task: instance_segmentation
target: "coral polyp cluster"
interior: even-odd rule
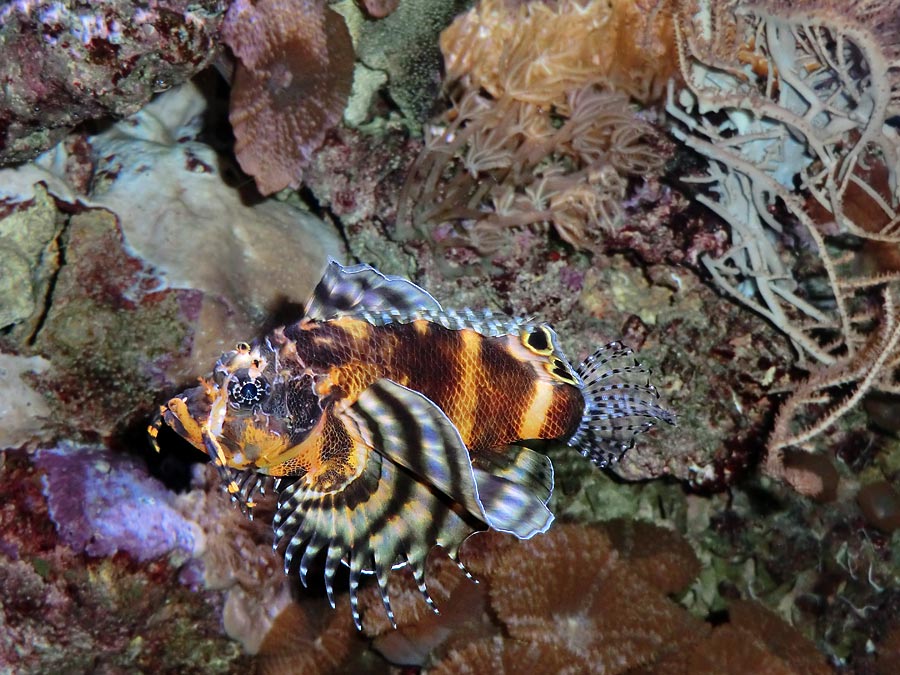
[[[455,103],[426,132],[425,149],[411,170],[400,204],[399,225],[409,222],[423,230],[452,222],[455,232],[444,244],[465,242],[485,254],[499,250],[509,228],[552,225],[562,238],[577,248],[595,249],[605,231],[620,224],[628,177],[642,175],[659,168],[664,158],[653,148],[653,128],[635,115],[628,95],[651,100],[670,73],[672,60],[664,58],[671,43],[667,13],[640,14],[637,4],[574,1],[509,3],[487,0],[457,19],[441,36],[447,72],[446,86]],[[615,50],[622,40],[624,26],[635,28],[637,36],[622,61]]]
[[[665,0],[566,0],[517,2],[508,0],[482,0],[473,9],[457,18],[441,37],[441,47],[445,60],[447,82],[464,81],[470,89],[482,88],[495,99],[504,96],[540,105],[562,102],[568,93],[590,82],[602,81],[642,102],[660,99],[669,78],[675,75],[675,48],[671,8]]]

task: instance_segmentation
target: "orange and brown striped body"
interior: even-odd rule
[[[367,265],[345,267],[332,260],[308,304],[303,319],[223,355],[200,384],[170,399],[149,431],[153,440],[163,423],[212,458],[230,495],[248,509],[264,475],[276,478],[279,501],[273,523],[276,547],[283,552],[286,572],[297,570],[303,582],[311,565],[324,565],[326,592],[333,601],[333,579],[341,561],[350,568],[350,601],[358,628],[357,589],[363,573],[375,574],[389,619],[388,575],[393,566],[409,564],[427,600],[423,568],[429,552],[436,544],[455,557],[463,540],[475,530],[490,528],[528,538],[547,530],[554,518],[547,505],[553,488],[553,469],[548,457],[517,442],[533,439],[562,439],[601,466],[617,459],[630,445],[634,435],[650,428],[656,420],[674,422],[672,414],[655,404],[656,392],[630,350],[616,342],[604,346],[573,371],[560,349],[554,330],[544,323],[499,316],[487,310],[445,310],[431,295],[408,280],[383,275]]]
[[[529,349],[518,335],[487,337],[471,329],[451,330],[424,319],[376,327],[355,317],[343,317],[326,322],[302,322],[286,328],[273,342],[273,346],[305,363],[306,367],[323,377],[318,389],[323,396],[334,395],[351,403],[377,379],[386,378],[421,393],[438,406],[454,424],[466,446],[473,452],[483,452],[521,440],[563,438],[572,435],[582,416],[584,400],[579,389],[551,374],[553,364],[548,358]]]

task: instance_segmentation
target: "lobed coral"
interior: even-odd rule
[[[660,168],[663,158],[653,148],[653,128],[633,113],[626,91],[648,99],[657,81],[666,78],[671,61],[656,58],[667,49],[667,14],[662,11],[639,12],[633,3],[580,2],[565,0],[555,4],[535,1],[518,4],[486,0],[455,21],[441,36],[448,76],[446,86],[455,103],[426,132],[425,149],[412,168],[400,200],[399,226],[433,227],[452,222],[456,235],[444,236],[444,246],[466,242],[485,254],[500,249],[509,228],[552,225],[564,240],[579,248],[596,248],[603,230],[614,228],[621,221],[628,176],[638,176]],[[634,23],[640,17],[640,33],[654,37],[635,41],[636,59],[653,70],[645,83],[630,70],[626,79],[615,70],[611,51],[622,26]]]
[[[727,294],[767,318],[788,336],[809,379],[794,385],[779,410],[769,442],[765,469],[770,475],[793,482],[806,474],[786,470],[785,450],[792,446],[810,449],[812,440],[855,406],[868,391],[897,392],[896,368],[900,358],[900,321],[897,310],[897,272],[887,255],[898,243],[900,185],[897,173],[900,137],[890,119],[898,110],[900,35],[897,16],[888,2],[870,0],[849,6],[827,0],[808,0],[798,5],[763,1],[742,3],[710,1],[680,3],[677,34],[684,89],[671,88],[667,108],[674,121],[672,134],[709,160],[705,176],[694,180],[707,188],[697,197],[730,225],[732,245],[725,253],[701,258],[716,284]]]
[[[468,540],[461,549],[460,559],[479,582],[475,584],[444,556],[431,556],[428,565],[428,587],[442,613],[435,615],[422,598],[412,574],[395,573],[390,580],[397,630],[390,628],[376,587],[364,588],[360,596],[364,633],[374,637],[373,646],[392,663],[423,667],[431,673],[517,672],[531,666],[535,672],[608,673],[705,672],[729,673],[764,672],[754,668],[761,663],[766,672],[826,673],[824,658],[799,633],[753,603],[738,601],[731,605],[730,622],[715,628],[692,616],[666,595],[683,593],[700,569],[692,548],[676,534],[644,522],[616,521],[597,525],[561,524],[527,542],[498,532],[479,533]]]
[[[267,195],[289,186],[296,188],[301,184],[303,168],[310,162],[313,152],[321,145],[328,130],[339,122],[350,93],[353,75],[354,54],[349,32],[343,18],[328,8],[325,0],[264,0],[257,2],[238,0],[230,5],[223,27],[223,39],[238,59],[232,86],[230,117],[235,136],[235,153],[243,170],[254,178],[261,193]]]

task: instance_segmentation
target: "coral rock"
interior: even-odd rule
[[[271,492],[258,496],[258,504],[254,511],[254,519],[250,520],[222,493],[220,480],[213,465],[196,465],[193,480],[194,490],[177,498],[176,508],[204,533],[206,545],[197,553],[193,562],[195,569],[185,571],[182,575],[185,581],[192,581],[190,572],[202,570],[202,587],[224,591],[223,627],[231,638],[240,642],[246,653],[257,654],[280,613],[291,603],[288,577],[283,573],[282,562],[272,549],[271,517],[274,512],[274,497]]]
[[[41,393],[27,381],[31,376],[46,373],[51,364],[48,360],[38,356],[27,357],[0,353],[0,419],[4,420],[0,432],[0,449],[18,447],[48,439],[47,419],[51,411]]]
[[[32,199],[16,202],[9,198],[0,198],[0,214],[9,211],[4,215],[0,215],[0,267],[3,271],[0,281],[0,329],[33,317],[38,307],[45,302],[52,278],[59,268],[59,247],[58,240],[62,224],[60,216],[51,198],[43,187],[36,187]],[[26,330],[31,331],[34,325],[27,325]]]
[[[217,35],[226,3],[222,0],[161,0],[153,3],[125,0],[89,3],[40,0],[29,2],[6,2],[0,6],[0,81],[4,82],[4,94],[0,99],[0,166],[28,160],[55,144],[72,127],[83,121],[109,116],[125,116],[136,112],[154,93],[182,83],[207,66],[215,55]]]
[[[98,557],[108,557],[120,551],[126,552],[139,561],[151,560],[180,548],[182,558],[199,552],[204,546],[204,536],[195,524],[185,519],[174,506],[174,496],[158,481],[148,476],[144,468],[133,459],[103,451],[63,446],[58,448],[38,451],[35,464],[46,474],[43,483],[51,518],[57,526],[62,541],[75,551]]]
[[[276,312],[299,308],[309,295],[329,257],[342,257],[342,244],[333,230],[309,213],[272,200],[249,206],[228,182],[229,168],[210,147],[195,140],[204,118],[204,97],[193,84],[164,94],[133,117],[83,141],[88,157],[84,158],[78,143],[58,147],[35,163],[0,171],[0,199],[13,210],[33,202],[43,194],[39,181],[58,202],[77,206],[75,215],[49,215],[62,218],[66,255],[47,299],[41,298],[30,315],[7,336],[5,348],[44,356],[53,366],[31,378],[44,386],[55,432],[79,431],[102,437],[114,436],[151,411],[162,390],[180,385],[238,340],[251,339]],[[47,251],[48,265],[53,256],[44,236],[35,237],[28,250]],[[91,173],[86,182],[81,175],[87,167]],[[30,339],[31,326],[41,327]],[[89,184],[89,194],[78,191]]]
[[[387,89],[391,100],[399,107],[407,123],[415,127],[426,120],[430,113],[440,87],[441,54],[437,44],[439,35],[468,4],[465,0],[402,0],[396,10],[382,20],[365,22],[361,27],[358,44],[359,59],[368,67],[386,73],[388,77]]]

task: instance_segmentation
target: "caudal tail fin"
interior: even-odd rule
[[[675,415],[658,404],[659,393],[649,381],[650,371],[635,360],[633,350],[618,342],[612,342],[597,350],[576,369],[583,382],[582,392],[585,399],[585,407],[581,422],[568,444],[600,467],[604,467],[619,460],[633,444],[635,436],[648,430],[660,421],[675,425]]]

